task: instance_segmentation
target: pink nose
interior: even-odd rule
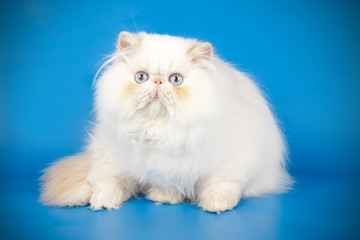
[[[162,80],[158,78],[157,79],[156,78],[154,82],[157,86],[158,85],[162,84]]]

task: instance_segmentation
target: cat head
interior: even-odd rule
[[[144,33],[134,34],[127,32],[120,32],[118,39],[113,62],[102,75],[97,83],[96,98],[96,107],[98,112],[104,111],[124,118],[140,117],[146,120],[175,118],[181,121],[193,120],[196,118],[203,117],[211,111],[212,106],[216,101],[215,96],[216,88],[214,84],[214,67],[213,63],[214,55],[213,48],[210,43],[166,35],[148,34]]]

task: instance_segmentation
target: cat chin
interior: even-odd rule
[[[165,103],[161,100],[159,96],[158,97],[154,97],[144,108],[139,111],[139,113],[143,118],[148,119],[152,119],[157,117],[166,116],[168,112],[168,109]]]

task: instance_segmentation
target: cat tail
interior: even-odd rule
[[[46,205],[59,206],[80,206],[88,204],[92,193],[87,177],[91,167],[91,161],[88,155],[84,154],[80,154],[74,156],[66,157],[55,162],[50,166],[42,171],[45,173],[40,177],[41,185],[40,201]]]

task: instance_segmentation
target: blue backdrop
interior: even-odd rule
[[[39,170],[57,158],[78,152],[83,145],[88,121],[92,119],[93,78],[104,57],[115,49],[114,44],[119,32],[125,30],[133,32],[142,31],[198,38],[212,43],[220,56],[244,71],[250,73],[270,98],[289,143],[292,173],[313,173],[317,174],[350,173],[358,174],[360,170],[360,30],[360,8],[357,1],[332,0],[266,1],[262,0],[242,1],[196,1],[192,0],[170,1],[90,1],[13,0],[0,2],[0,175],[2,179],[33,179],[39,176]]]
[[[0,139],[1,175],[37,175],[40,168],[55,158],[79,151],[86,133],[86,121],[91,119],[92,99],[93,90],[91,84],[95,73],[103,57],[113,51],[117,35],[121,30],[161,33],[197,38],[211,42],[220,56],[250,74],[265,90],[271,99],[289,142],[292,171],[359,171],[360,101],[360,56],[359,7],[355,2],[345,1],[220,1],[183,1],[176,3],[169,1],[70,1],[54,1],[34,0],[30,1],[10,1],[2,4],[0,12],[0,76],[1,126]]]
[[[39,169],[55,158],[79,151],[86,135],[87,120],[91,120],[92,98],[93,91],[91,84],[95,73],[103,57],[113,51],[117,35],[121,30],[161,33],[197,38],[211,42],[220,56],[250,74],[265,90],[271,99],[289,142],[292,171],[359,171],[360,101],[360,40],[359,23],[360,17],[358,5],[350,1],[219,1],[181,1],[176,3],[168,1],[57,1],[34,0],[30,1],[11,1],[1,4],[0,21],[0,85],[1,121],[0,138],[1,176],[38,175]]]

